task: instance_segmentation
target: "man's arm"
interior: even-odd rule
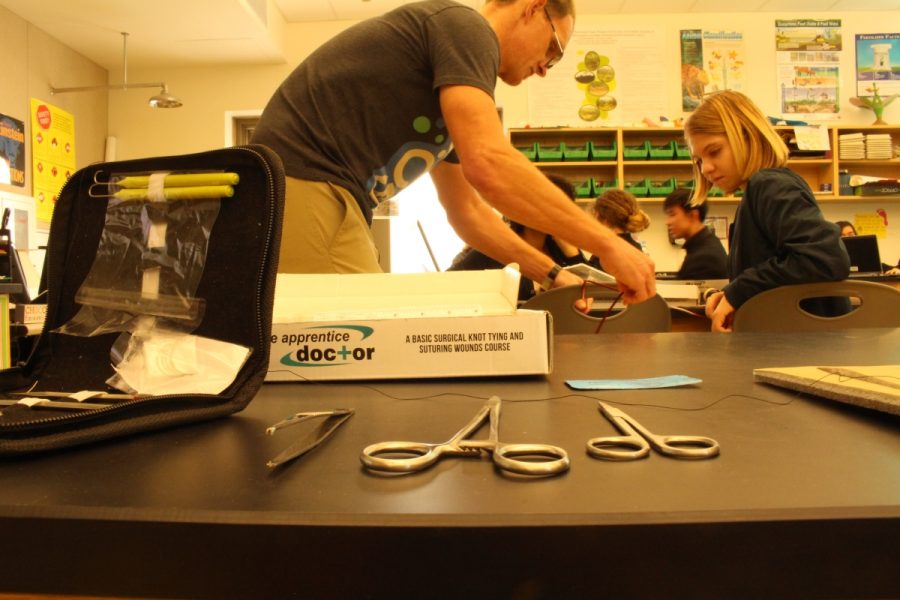
[[[431,171],[431,176],[437,190],[439,198],[447,213],[449,222],[456,232],[466,243],[503,264],[516,262],[525,276],[539,283],[543,281],[554,264],[552,259],[525,242],[508,227],[492,208],[480,199],[466,179],[460,166],[452,163],[441,163]],[[581,280],[566,272],[562,272],[556,277],[555,286],[579,284]]]
[[[442,112],[461,163],[463,177],[482,198],[514,221],[561,238],[600,257],[605,269],[616,277],[625,294],[625,302],[639,302],[655,295],[654,267],[650,258],[629,245],[578,207],[509,144],[502,131],[492,99],[484,91],[468,86],[444,86],[440,91]],[[547,272],[537,272],[546,265],[517,257],[525,275],[540,281]],[[504,261],[507,255],[497,255],[487,248],[471,244],[497,260]],[[456,209],[457,202],[443,200],[452,224],[454,219],[449,213]]]

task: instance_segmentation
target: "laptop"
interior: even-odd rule
[[[851,266],[851,275],[858,275],[866,273],[871,274],[881,274],[881,262],[877,239],[876,235],[861,235],[841,238],[849,255]]]

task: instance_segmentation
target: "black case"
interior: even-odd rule
[[[93,264],[105,222],[108,200],[88,195],[97,173],[107,177],[110,173],[220,171],[237,172],[240,178],[232,197],[223,198],[208,242],[206,263],[195,295],[206,302],[204,318],[193,334],[251,347],[252,352],[233,383],[219,395],[165,395],[126,401],[95,410],[67,410],[5,405],[0,416],[0,455],[11,455],[56,449],[134,433],[220,417],[242,410],[249,403],[263,382],[268,365],[273,304],[284,204],[284,173],[279,158],[265,146],[252,145],[187,155],[101,163],[77,171],[64,186],[54,208],[41,286],[47,290],[47,315],[44,328],[26,362],[0,372],[0,391],[26,390],[36,382],[41,391],[111,390],[104,383],[113,373],[109,352],[119,333],[80,337],[51,333],[80,310],[74,296]]]

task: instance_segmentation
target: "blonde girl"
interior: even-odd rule
[[[712,322],[712,331],[730,331],[733,313],[753,295],[781,285],[842,280],[849,274],[849,259],[841,243],[838,227],[825,220],[809,186],[803,178],[787,168],[788,148],[758,107],[745,95],[731,90],[708,95],[685,124],[685,134],[694,162],[694,192],[691,201],[694,205],[704,202],[711,187],[716,185],[728,195],[743,190],[743,196],[736,211],[729,252],[729,282],[722,291],[711,295],[707,302],[706,311]],[[803,307],[810,312],[824,316],[834,316],[848,311],[847,298],[815,298]]]

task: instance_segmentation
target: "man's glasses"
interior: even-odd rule
[[[543,7],[545,15],[549,21],[552,32],[552,36],[547,51],[547,56],[550,57],[546,65],[546,69],[548,70],[558,63],[562,58],[564,53],[564,49],[560,41],[555,27],[546,6]]]

